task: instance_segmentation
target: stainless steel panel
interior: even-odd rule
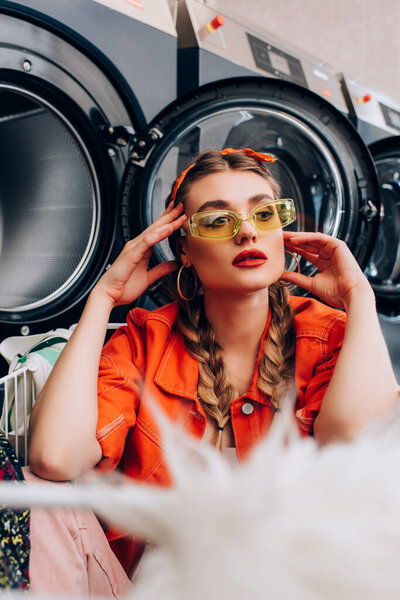
[[[128,17],[142,22],[171,35],[176,35],[175,27],[170,9],[167,0],[92,0],[124,15]]]
[[[400,105],[392,99],[368,86],[342,76],[343,85],[350,104],[350,112],[358,119],[384,131],[389,135],[400,135]]]
[[[223,16],[225,21],[222,27],[211,33],[207,32],[206,25],[216,17],[219,13],[216,7],[201,3],[197,0],[180,0],[179,5],[177,25],[179,48],[198,47],[243,67],[259,75],[289,80],[304,86],[325,98],[343,112],[347,114],[348,110],[340,83],[333,69],[268,32],[251,24],[244,24],[225,14]],[[258,56],[261,60],[256,60],[254,50],[248,36],[260,42]],[[299,79],[294,73],[292,66],[298,62],[300,69],[304,76]],[[263,52],[269,68],[262,67],[262,58]]]

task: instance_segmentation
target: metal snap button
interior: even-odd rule
[[[247,402],[243,404],[241,408],[243,414],[248,415],[250,415],[254,410],[254,406],[250,403]]]

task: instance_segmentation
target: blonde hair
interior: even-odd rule
[[[197,360],[199,365],[198,395],[206,414],[214,420],[218,428],[224,428],[230,417],[230,402],[239,395],[229,379],[229,375],[223,360],[223,351],[205,314],[200,286],[196,295],[191,301],[183,301],[177,292],[176,283],[176,273],[172,273],[168,282],[167,293],[178,302],[180,308],[176,323],[176,327],[182,335],[189,354]],[[293,311],[289,303],[289,294],[287,288],[273,283],[269,288],[269,304],[271,312],[271,320],[258,369],[257,388],[268,396],[275,410],[279,409],[280,400],[289,380],[293,375],[295,348],[295,340],[293,328]],[[177,193],[175,201],[184,203],[191,186],[200,179],[212,173],[227,170],[251,170],[267,180],[276,198],[280,195],[279,185],[270,172],[266,165],[241,152],[223,155],[218,150],[208,150],[199,156],[193,168],[188,172]],[[184,269],[181,278],[181,287],[185,296],[190,297],[194,291],[190,273],[191,269]],[[179,262],[178,236],[170,237],[170,246]],[[170,202],[170,195],[165,203]]]

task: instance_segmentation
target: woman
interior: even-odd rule
[[[220,448],[235,447],[240,461],[266,433],[294,375],[297,388],[296,417],[302,433],[312,433],[320,444],[351,437],[368,421],[390,409],[397,386],[376,314],[373,291],[344,242],[319,233],[283,232],[282,226],[291,222],[293,208],[290,202],[279,202],[280,188],[266,166],[273,158],[247,149],[204,152],[174,183],[165,212],[147,230],[130,242],[92,291],[78,325],[47,382],[31,415],[30,468],[41,477],[54,480],[74,479],[98,464],[107,470],[119,464],[123,471],[134,478],[164,485],[172,483],[163,457],[158,426],[146,397],[151,394],[173,420],[181,422],[188,431]],[[128,326],[117,331],[101,353],[110,312],[115,306],[133,302],[156,280],[168,274],[175,283],[176,302],[151,313],[139,308],[128,314]],[[310,278],[298,273],[284,272],[284,247],[317,265],[319,273]],[[128,573],[141,552],[115,531],[107,534]],[[177,261],[166,262],[147,271],[152,246],[168,237]],[[290,297],[283,281],[299,285],[343,312],[311,299]]]

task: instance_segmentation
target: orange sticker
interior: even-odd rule
[[[128,4],[129,4],[136,7],[137,8],[144,9],[144,3],[139,0],[126,0]]]

